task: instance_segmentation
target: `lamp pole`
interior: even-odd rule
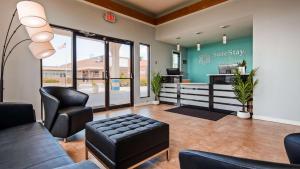
[[[29,46],[29,48],[34,57],[38,59],[42,59],[50,56],[54,54],[55,50],[49,41],[54,37],[53,32],[50,26],[47,22],[46,17],[43,6],[38,3],[31,1],[21,1],[17,3],[17,4],[9,23],[8,29],[6,33],[5,38],[3,45],[1,57],[0,74],[0,102],[3,102],[4,94],[4,76],[5,68],[7,61],[9,57],[16,47],[24,42],[28,41],[32,41]],[[15,34],[19,29],[23,25],[24,25],[30,37],[22,40],[16,43],[8,50],[11,41]],[[15,16],[18,11],[20,24],[11,32],[12,26]]]
[[[9,35],[12,25],[12,23],[16,14],[17,10],[18,9],[15,9],[10,21],[8,29],[6,33],[5,39],[3,45],[2,53],[1,58],[1,63],[0,68],[1,72],[0,79],[0,102],[3,102],[4,94],[4,76],[5,66],[8,59],[11,54],[16,47],[22,43],[26,41],[28,41],[31,39],[24,39],[20,41],[13,46],[7,54],[7,51],[8,47],[12,39],[17,31],[22,25],[23,24],[20,24],[15,28],[10,36]]]

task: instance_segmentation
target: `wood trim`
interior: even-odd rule
[[[217,5],[225,2],[229,0],[203,0],[199,2],[193,4],[170,13],[157,18],[149,16],[135,10],[109,0],[83,0],[85,1],[105,8],[114,11],[128,16],[142,21],[153,25],[159,25],[166,22],[170,21],[189,14]]]
[[[157,25],[173,20],[186,15],[196,12],[200,10],[204,10],[205,9],[219,4],[225,2],[229,0],[202,0],[202,1],[195,3],[189,6],[185,7],[173,12],[160,17],[156,19],[156,25]]]
[[[114,2],[110,0],[84,0],[91,3],[108,9],[125,15],[132,17],[145,22],[149,23],[153,25],[155,25],[156,21],[155,18],[151,17],[137,11]]]

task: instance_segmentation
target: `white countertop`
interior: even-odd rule
[[[186,85],[208,85],[210,83],[181,83],[179,84]]]
[[[230,76],[231,75],[231,76],[235,74],[208,74],[206,75],[209,76]],[[250,75],[248,74],[242,74],[245,75]]]
[[[162,75],[160,76],[167,77],[168,76],[173,77],[184,76],[182,75]]]

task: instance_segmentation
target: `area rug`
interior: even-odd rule
[[[226,113],[210,112],[211,111],[201,109],[201,108],[189,106],[180,106],[182,107],[171,108],[173,109],[164,110],[166,111],[174,113],[176,113],[189,116],[200,118],[213,121],[217,121],[230,114]]]

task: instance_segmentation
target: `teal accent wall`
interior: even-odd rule
[[[218,74],[218,65],[223,64],[232,64],[240,62],[245,59],[247,63],[247,73],[252,69],[253,62],[252,37],[244,37],[246,38],[241,38],[233,40],[228,40],[227,44],[223,46],[222,42],[214,43],[201,46],[201,50],[197,52],[196,46],[187,49],[187,75],[191,82],[199,82],[208,83],[210,78],[206,74]]]

